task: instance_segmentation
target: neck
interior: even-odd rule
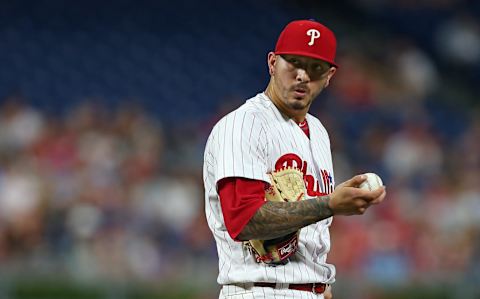
[[[289,109],[281,99],[281,97],[276,90],[273,85],[272,81],[271,80],[265,91],[265,93],[273,103],[280,111],[283,114],[292,119],[296,122],[299,123],[304,121],[306,116],[306,111],[292,111],[292,109]]]

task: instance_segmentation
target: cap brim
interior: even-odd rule
[[[319,55],[316,55],[309,52],[297,51],[275,51],[277,52],[273,52],[277,55],[284,55],[282,54],[291,55],[296,55],[303,56],[311,58],[318,59],[324,61],[337,68],[339,67],[335,62],[325,58]]]

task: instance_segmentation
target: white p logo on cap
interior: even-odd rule
[[[310,36],[310,43],[309,41],[308,45],[311,46],[314,44],[315,39],[319,38],[320,36],[320,32],[318,30],[314,29],[309,29],[306,34],[309,36]]]

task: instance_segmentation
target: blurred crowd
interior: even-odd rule
[[[195,164],[186,168],[185,163],[192,161],[190,142],[195,141],[186,129],[176,128],[174,137],[167,140],[162,125],[139,108],[129,105],[111,111],[90,99],[60,116],[49,116],[26,104],[16,95],[4,101],[0,109],[0,260],[1,268],[23,275],[37,271],[48,273],[62,273],[78,279],[93,280],[100,278],[111,280],[133,279],[152,280],[179,275],[193,257],[201,261],[203,255],[210,258],[209,263],[215,264],[210,236],[203,217],[203,196],[201,172],[201,148],[197,153]],[[181,145],[176,143],[175,139],[183,140]]]
[[[355,174],[365,172],[376,172],[383,178],[387,188],[387,198],[382,204],[369,210],[363,218],[351,217],[336,217],[332,229],[332,249],[330,260],[338,266],[339,276],[360,277],[375,284],[398,285],[422,282],[442,281],[455,284],[459,289],[479,281],[480,249],[480,110],[478,105],[465,105],[438,93],[441,83],[436,72],[421,70],[426,65],[430,67],[435,65],[421,51],[411,47],[402,53],[397,53],[396,58],[380,68],[370,58],[346,55],[325,104],[321,103],[316,111],[331,133],[337,184]],[[410,71],[419,77],[411,81]],[[409,60],[417,60],[413,64],[405,65]],[[408,70],[408,74],[404,74],[403,67]]]

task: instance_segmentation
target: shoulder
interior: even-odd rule
[[[236,109],[227,114],[218,121],[213,130],[218,130],[222,127],[228,127],[235,130],[245,126],[251,127],[253,126],[258,127],[262,127],[267,123],[266,119],[268,111],[268,104],[261,98],[261,94],[256,95],[256,96],[249,99],[242,105]]]
[[[310,114],[307,115],[308,119],[310,130],[314,130],[318,131],[321,135],[322,136],[329,140],[329,135],[327,130],[321,121],[316,117]]]
[[[323,132],[327,133],[327,131],[322,122],[316,117],[310,114],[307,114],[307,116],[308,122],[310,126],[314,126],[316,128],[322,131]]]

